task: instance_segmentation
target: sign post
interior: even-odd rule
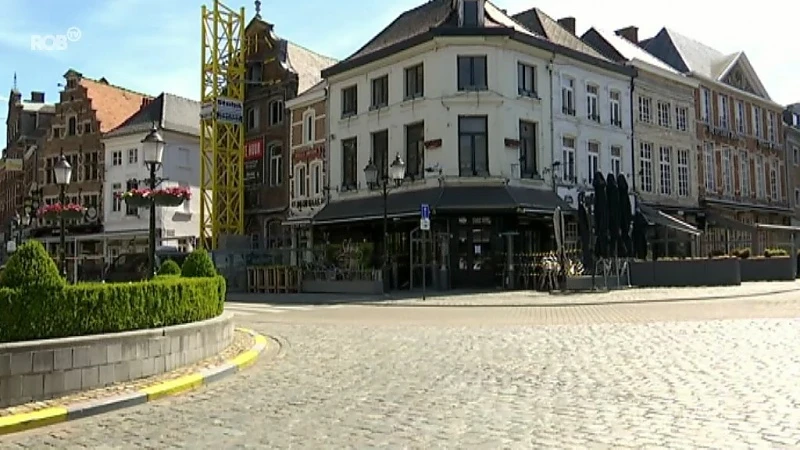
[[[430,229],[430,208],[428,204],[421,204],[420,215],[421,213],[420,228],[422,235],[422,300],[426,301],[426,286],[427,252],[427,235]]]

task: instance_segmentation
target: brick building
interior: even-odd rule
[[[700,85],[695,92],[695,102],[698,144],[697,176],[700,205],[705,208],[699,224],[705,227],[703,253],[715,250],[729,252],[735,248],[752,245],[755,252],[760,252],[766,247],[780,245],[783,238],[768,232],[758,232],[758,239],[753,239],[753,223],[772,224],[789,224],[792,213],[789,204],[782,122],[781,117],[784,107],[771,99],[745,54],[738,52],[727,55],[692,39],[665,28],[655,36],[639,43],[649,52],[677,70],[698,80]]]
[[[247,86],[245,96],[245,138],[248,151],[245,163],[245,230],[251,237],[253,248],[275,249],[289,245],[289,232],[281,225],[287,216],[289,207],[288,156],[289,121],[284,119],[286,110],[285,102],[306,91],[321,80],[321,70],[335,63],[335,60],[315,53],[277,36],[274,32],[273,25],[261,19],[258,10],[257,15],[248,25],[245,32],[247,43]]]
[[[800,103],[795,103],[787,107],[783,114],[784,130],[784,135],[787,163],[787,177],[789,181],[790,190],[789,195],[794,212],[794,216],[792,220],[792,225],[800,225]]]
[[[82,269],[89,272],[103,267],[103,244],[102,186],[105,169],[104,153],[101,140],[102,134],[115,128],[140,109],[150,98],[143,94],[133,92],[110,84],[104,77],[97,80],[88,78],[71,69],[63,75],[65,80],[50,128],[41,151],[38,178],[41,188],[42,204],[53,204],[59,201],[59,188],[54,179],[53,167],[62,153],[73,167],[72,180],[67,189],[67,201],[81,204],[87,208],[85,216],[68,224],[67,235],[67,255],[70,260],[70,271],[74,269],[73,258],[81,259]],[[51,254],[57,254],[58,241],[58,224],[53,221],[38,220],[30,234],[44,243]]]

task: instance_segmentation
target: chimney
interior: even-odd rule
[[[615,31],[615,34],[635,44],[639,45],[638,34],[638,27],[634,26],[629,26]]]
[[[45,93],[43,92],[36,91],[32,91],[30,95],[30,102],[33,103],[44,103],[45,101]]]
[[[573,17],[565,17],[557,20],[557,22],[569,32],[574,35],[576,32],[576,19]]]
[[[142,98],[141,107],[139,108],[144,108],[150,104],[151,102],[152,104],[153,99],[145,97],[146,98]]]

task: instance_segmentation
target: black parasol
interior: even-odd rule
[[[631,237],[632,209],[629,192],[629,186],[623,173],[617,176],[617,187],[619,198],[619,215],[620,219],[619,223],[620,233],[620,255],[626,257],[633,256],[633,243]]]
[[[594,214],[595,248],[595,256],[599,258],[608,258],[608,217],[609,219],[608,203],[605,186],[606,184],[602,173],[598,171],[594,175],[593,181],[594,195]]]
[[[591,231],[589,221],[589,213],[587,210],[586,200],[587,201],[585,193],[583,192],[578,194],[578,231],[581,242],[581,258],[584,268],[592,268],[591,239]]]
[[[606,180],[606,193],[608,204],[608,210],[609,214],[608,223],[609,247],[609,257],[613,257],[618,255],[618,251],[620,239],[620,202],[616,178],[613,173],[608,173]]]

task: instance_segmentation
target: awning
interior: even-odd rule
[[[449,212],[472,211],[478,210],[489,211],[501,211],[516,212],[520,211],[531,214],[553,214],[556,207],[560,206],[564,212],[573,209],[551,190],[515,186],[499,185],[478,186],[474,185],[462,185],[460,186],[445,186],[441,197],[435,207],[435,211]]]
[[[330,202],[318,213],[314,217],[312,221],[315,225],[342,223],[382,219],[384,214],[384,207],[383,198],[380,192],[376,192],[371,196]],[[419,216],[421,204],[435,205],[442,193],[442,188],[428,188],[413,190],[405,190],[398,192],[389,192],[386,207],[388,218]]]
[[[307,225],[311,223],[311,216],[301,216],[299,217],[290,217],[281,223],[282,226],[302,226]]]
[[[640,203],[637,206],[639,210],[642,214],[650,223],[666,227],[689,234],[696,236],[702,234],[702,231],[692,225],[685,222],[672,216]]]
[[[718,199],[712,198],[705,198],[704,203],[708,205],[718,205],[722,207],[743,211],[760,211],[787,214],[793,214],[793,209],[788,206],[788,204],[784,205],[775,205],[753,204],[737,202],[733,200]]]
[[[727,217],[722,214],[707,209],[706,214],[706,218],[707,222],[718,227],[748,233],[753,233],[756,231],[756,227],[742,222],[732,218]]]
[[[564,200],[555,192],[549,189],[545,190],[518,186],[508,186],[507,189],[509,193],[524,213],[531,214],[552,214],[558,206],[565,213],[572,213],[578,211]]]

